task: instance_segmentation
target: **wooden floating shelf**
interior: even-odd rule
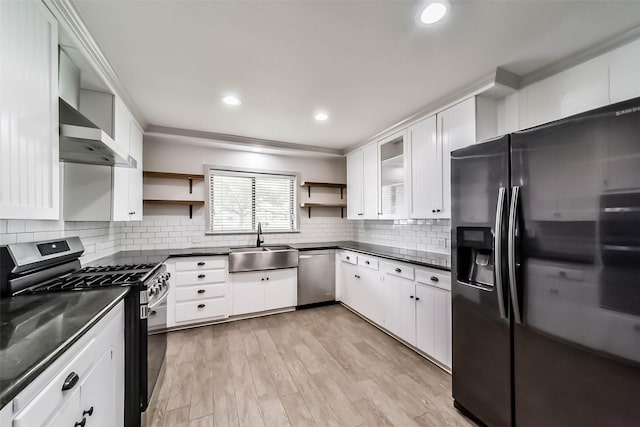
[[[301,203],[300,207],[302,208],[317,207],[336,207],[345,208],[347,204],[340,204],[320,203]]]
[[[204,205],[204,200],[170,200],[148,199],[144,199],[143,202],[146,203],[153,204],[176,205]]]
[[[303,187],[316,187],[335,188],[346,188],[346,184],[336,183],[314,182],[302,182],[300,186]]]
[[[204,181],[204,175],[194,174],[187,174],[177,173],[163,172],[147,171],[143,171],[143,177],[157,178],[172,179],[180,179],[199,180]]]
[[[193,216],[193,206],[203,206],[205,202],[202,200],[171,200],[149,199],[143,199],[143,202],[147,204],[164,205],[182,205],[189,206],[189,218],[191,219]]]
[[[341,204],[321,203],[301,203],[300,206],[302,208],[307,208],[308,210],[308,217],[311,218],[311,208],[318,207],[333,207],[340,208],[341,210],[341,218],[344,218],[344,208],[346,208],[346,204]]]

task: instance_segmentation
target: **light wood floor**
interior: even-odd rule
[[[155,427],[264,426],[474,426],[451,405],[451,376],[338,304],[328,306],[170,333],[168,341],[167,368],[165,379],[149,410],[151,425]]]

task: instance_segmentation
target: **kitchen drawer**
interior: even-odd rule
[[[67,396],[80,387],[80,383],[84,380],[84,376],[88,373],[91,366],[95,361],[96,343],[96,339],[92,338],[83,348],[81,348],[71,362],[64,367],[42,391],[38,393],[36,397],[28,403],[25,410],[22,411],[27,402],[23,402],[21,394],[13,400],[14,412],[20,411],[14,419],[13,425],[17,427],[23,427],[40,426],[45,424],[47,419],[51,418]],[[62,391],[62,387],[67,377],[74,372],[79,378],[76,384],[69,391]]]
[[[202,270],[207,269],[225,269],[227,264],[227,256],[222,256],[220,257],[192,257],[181,259],[176,262],[176,271]]]
[[[182,287],[176,290],[176,302],[195,300],[212,298],[225,297],[229,291],[229,287],[227,283],[223,283],[221,284],[207,285],[188,287]]]
[[[445,290],[451,290],[451,273],[444,271],[437,270],[433,269],[423,269],[415,268],[415,278],[417,282],[422,283],[433,286],[438,287]]]
[[[374,270],[378,270],[379,266],[378,263],[378,259],[374,257],[363,255],[358,255],[358,265],[369,268]]]
[[[177,272],[176,277],[176,286],[186,286],[202,284],[217,283],[226,282],[227,276],[226,270],[204,270],[200,271]]]
[[[166,328],[167,311],[167,307],[164,303],[150,310],[148,318],[148,325],[150,329],[159,327]]]
[[[380,270],[384,273],[401,277],[411,280],[414,280],[414,268],[403,264],[384,262],[380,262]]]
[[[358,255],[352,252],[344,251],[340,253],[340,257],[342,261],[348,263],[352,264],[357,265],[358,259]]]
[[[175,307],[175,318],[177,322],[184,322],[218,317],[219,318],[227,317],[229,314],[229,301],[227,297],[218,297],[220,298],[205,299],[197,301],[177,303]]]

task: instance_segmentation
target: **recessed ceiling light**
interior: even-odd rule
[[[253,147],[252,150],[253,152],[260,153],[263,151],[262,148],[258,147]]]
[[[314,118],[318,121],[325,121],[329,118],[327,113],[325,112],[319,112],[315,114]]]
[[[420,20],[425,24],[433,24],[441,20],[445,16],[447,12],[447,7],[445,3],[439,2],[433,2],[428,4],[422,12],[420,16]]]
[[[222,97],[222,100],[225,104],[230,105],[236,106],[241,104],[241,102],[239,98],[235,96],[230,95]]]

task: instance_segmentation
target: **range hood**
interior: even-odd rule
[[[137,167],[137,161],[126,152],[113,140],[111,136],[78,110],[80,89],[80,70],[63,49],[59,49],[59,127],[60,131],[59,146],[60,161],[75,163],[92,164],[133,168]]]

